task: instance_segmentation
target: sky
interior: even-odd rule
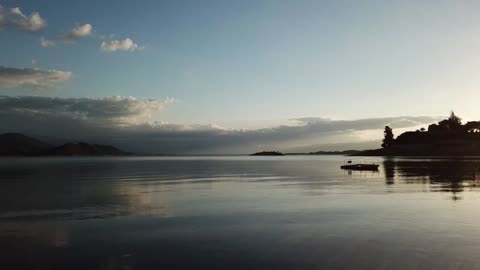
[[[262,150],[304,151],[374,147],[382,137],[382,129],[386,124],[397,128],[396,132],[428,126],[453,110],[466,120],[480,119],[480,108],[477,104],[480,78],[477,74],[480,64],[480,22],[478,1],[311,1],[305,0],[187,1],[123,1],[0,0],[0,118],[3,122],[0,132],[23,132],[53,141],[76,140],[114,144],[134,152],[151,153],[213,154],[244,153]]]

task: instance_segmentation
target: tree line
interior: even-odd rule
[[[384,148],[389,148],[396,144],[412,144],[433,143],[442,140],[465,140],[480,139],[480,121],[470,121],[465,124],[462,124],[462,119],[459,117],[452,111],[450,114],[449,118],[443,120],[437,123],[429,125],[427,130],[424,128],[414,131],[408,131],[401,134],[395,139],[392,128],[386,126],[384,130],[384,138],[381,146]]]

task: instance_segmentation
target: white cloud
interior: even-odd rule
[[[42,18],[38,12],[34,12],[28,16],[23,13],[18,7],[12,8],[6,8],[0,5],[0,28],[17,30],[18,31],[36,32],[41,30],[47,26],[47,22]]]
[[[54,46],[55,44],[55,42],[51,40],[48,40],[43,37],[40,40],[40,45],[45,48],[48,47]]]
[[[103,51],[110,52],[114,52],[118,50],[127,51],[134,51],[143,49],[144,48],[138,45],[139,44],[134,43],[132,39],[128,38],[127,38],[123,40],[114,40],[106,42],[105,41],[101,43],[101,46],[100,46]]]
[[[61,82],[66,81],[72,78],[72,73],[70,72],[55,70],[44,70],[36,68],[14,68],[4,67],[0,66],[0,88],[8,89],[17,88],[45,89],[53,88],[53,84]]]
[[[60,39],[64,40],[65,41],[70,42],[74,41],[90,36],[92,32],[93,27],[89,24],[86,24],[82,25],[76,26],[69,31],[61,35],[60,34]]]

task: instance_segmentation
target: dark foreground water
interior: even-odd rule
[[[339,169],[344,157],[297,157],[280,157],[104,158],[0,159],[0,269],[282,269],[480,269],[480,160],[438,160],[380,159],[380,172],[347,172]]]

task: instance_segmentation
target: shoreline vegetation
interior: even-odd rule
[[[408,131],[401,134],[396,138],[394,138],[393,130],[387,126],[385,128],[382,148],[362,151],[354,154],[352,156],[430,156],[480,156],[480,121],[472,121],[462,124],[461,118],[455,115],[452,110],[449,118],[428,126],[428,129],[422,128],[415,131]]]

